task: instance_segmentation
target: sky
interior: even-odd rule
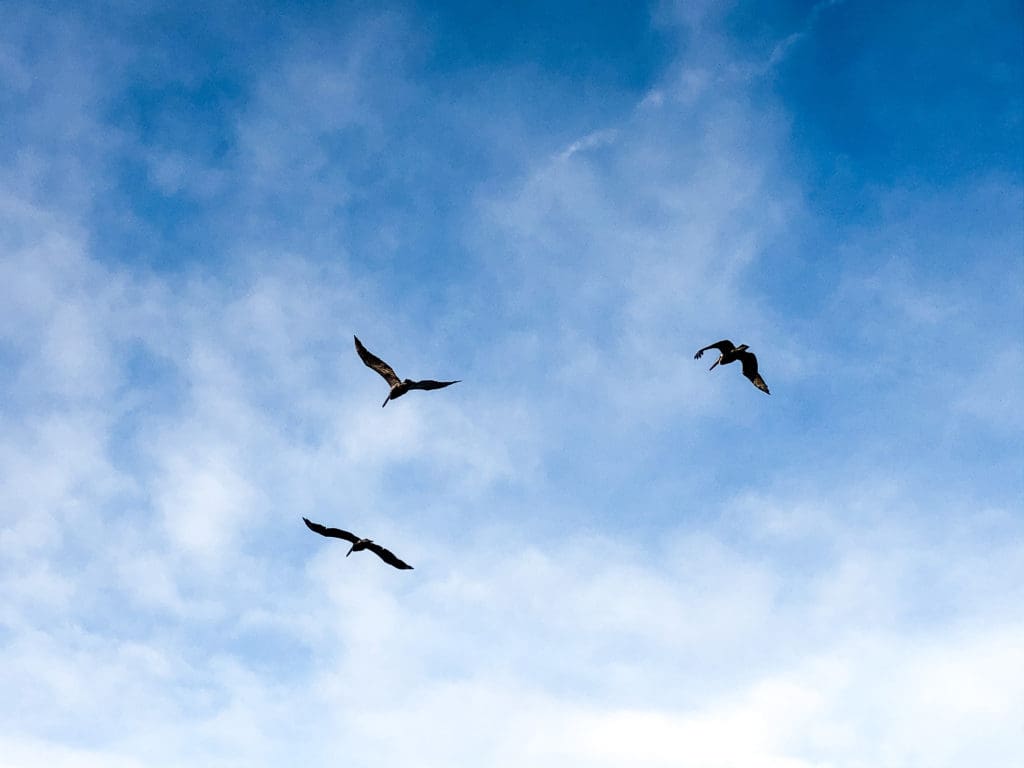
[[[5,768],[117,768],[407,765],[416,768],[1010,768],[1024,751],[1024,11],[1018,2],[822,1],[240,3],[8,2],[0,10],[0,695],[0,754]],[[387,386],[354,355],[353,334],[406,377],[462,380],[441,392],[413,392],[381,409]],[[713,369],[693,352],[724,337],[751,346],[772,394],[758,392],[734,365]],[[402,572],[305,529],[302,516],[376,539],[415,567]]]

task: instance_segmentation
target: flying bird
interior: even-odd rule
[[[444,381],[427,380],[415,381],[408,379],[400,380],[391,366],[367,350],[358,338],[354,336],[356,351],[366,366],[374,370],[384,378],[390,386],[390,392],[381,407],[385,407],[388,401],[400,397],[412,389],[431,390],[447,387],[462,380]]]
[[[386,563],[398,569],[410,569],[414,568],[397,557],[390,551],[367,538],[361,538],[350,532],[335,528],[330,528],[310,521],[303,516],[303,521],[309,529],[323,536],[343,539],[352,543],[346,557],[354,551],[369,550],[373,552]]]
[[[742,373],[748,379],[759,389],[767,394],[770,394],[768,387],[758,372],[757,360],[754,354],[747,351],[749,345],[743,344],[736,348],[730,340],[723,340],[704,347],[695,353],[694,359],[699,359],[706,350],[714,348],[720,351],[719,359],[708,369],[711,370],[719,364],[725,365],[740,359],[742,366]]]

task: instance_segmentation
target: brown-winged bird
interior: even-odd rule
[[[730,340],[722,340],[704,347],[695,353],[695,359],[699,359],[706,350],[714,348],[720,351],[719,359],[708,369],[711,370],[719,364],[725,365],[740,359],[742,366],[742,373],[747,378],[759,389],[767,394],[770,394],[768,387],[758,372],[757,360],[754,354],[746,351],[749,345],[743,344],[736,348]]]
[[[367,350],[358,338],[354,336],[355,346],[357,353],[366,366],[374,370],[384,378],[391,387],[389,394],[381,407],[385,407],[388,401],[399,397],[413,389],[432,390],[447,387],[462,380],[444,381],[427,380],[415,381],[408,379],[400,380],[391,366]]]
[[[361,538],[350,532],[335,528],[330,528],[310,521],[303,516],[303,520],[309,529],[323,536],[343,539],[352,543],[346,557],[354,551],[369,550],[373,552],[386,563],[398,569],[410,569],[414,568],[400,559],[387,549],[375,543],[371,539]]]

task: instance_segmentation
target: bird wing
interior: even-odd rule
[[[359,356],[366,366],[374,370],[386,380],[389,385],[393,387],[401,381],[391,366],[367,350],[358,338],[354,336],[356,350]]]
[[[458,383],[462,380],[447,381],[423,380],[408,383],[408,388],[411,389],[432,390],[446,387],[455,383]]]
[[[741,362],[743,375],[747,378],[759,389],[767,394],[771,394],[765,382],[758,372],[757,360],[754,354],[745,351],[736,355]]]
[[[734,349],[733,343],[729,340],[722,340],[709,345],[697,351],[693,359],[699,359],[706,350],[714,348],[717,349],[724,354]]]
[[[367,544],[366,548],[372,551],[376,554],[386,563],[398,569],[412,569],[413,567],[404,562],[387,549],[373,542]]]
[[[323,536],[343,539],[353,543],[360,541],[359,537],[350,532],[335,528],[330,528],[311,521],[303,517],[303,521],[309,529]]]

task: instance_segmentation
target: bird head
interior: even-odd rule
[[[354,551],[358,549],[361,550],[365,549],[368,544],[372,543],[372,539],[363,538],[352,544],[349,550],[346,555],[347,557]]]
[[[748,349],[748,345],[744,344],[739,345],[741,346],[736,347],[736,351],[743,351],[747,349]]]

